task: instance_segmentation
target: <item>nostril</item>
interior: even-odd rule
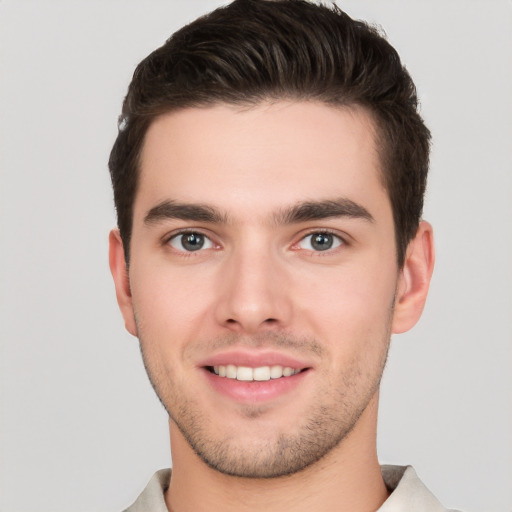
[[[223,325],[229,329],[238,331],[255,332],[259,329],[273,329],[279,325],[280,321],[276,318],[271,317],[261,320],[248,316],[243,318],[231,317],[226,318],[223,322]]]

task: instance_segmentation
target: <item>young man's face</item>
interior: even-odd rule
[[[281,102],[243,109],[225,105],[188,109],[160,117],[149,127],[141,159],[141,177],[134,207],[129,286],[117,272],[118,294],[128,330],[140,338],[145,364],[154,387],[170,415],[172,429],[186,440],[206,463],[224,473],[265,478],[295,472],[320,459],[343,440],[349,431],[363,421],[373,421],[378,388],[392,332],[406,329],[394,303],[407,287],[405,273],[397,268],[393,219],[388,195],[382,184],[371,119],[362,109],[337,109],[314,102]],[[119,239],[111,236],[113,260],[122,261]]]

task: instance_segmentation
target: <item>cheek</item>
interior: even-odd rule
[[[386,338],[390,327],[396,282],[393,272],[389,272],[386,276],[378,275],[367,268],[358,269],[348,268],[333,273],[319,285],[312,282],[307,292],[302,294],[298,311],[300,316],[312,325],[316,335],[325,340],[333,351],[345,353],[347,357],[351,357],[355,351],[382,343]]]
[[[201,336],[201,330],[211,302],[212,288],[207,279],[197,276],[191,276],[186,272],[173,271],[167,267],[160,267],[156,265],[149,265],[144,268],[139,267],[138,271],[131,276],[132,291],[135,313],[140,335],[145,344],[159,345],[159,351],[174,350],[188,339],[196,339]]]

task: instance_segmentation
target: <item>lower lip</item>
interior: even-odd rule
[[[250,403],[270,401],[294,390],[306,377],[310,370],[304,370],[294,375],[266,381],[241,381],[219,376],[203,368],[206,377],[214,390],[230,398],[240,402]]]

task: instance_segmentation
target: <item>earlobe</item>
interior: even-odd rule
[[[393,333],[397,334],[408,331],[418,322],[425,304],[433,270],[435,258],[432,226],[427,221],[422,221],[413,240],[409,243],[404,264],[400,272],[396,295],[395,308],[393,318]]]
[[[125,322],[125,326],[130,334],[137,337],[137,330],[135,320],[132,298],[130,287],[129,277],[126,264],[123,243],[118,229],[112,229],[109,235],[109,262],[110,268],[114,281],[116,292],[117,301]]]

